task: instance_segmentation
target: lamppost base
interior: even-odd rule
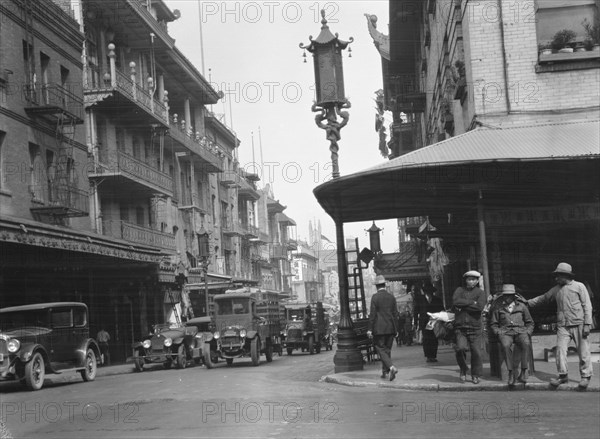
[[[335,374],[336,373],[355,371],[363,370],[363,357],[360,351],[357,347],[356,340],[356,335],[353,329],[349,328],[344,328],[339,330],[338,335],[338,341],[336,353],[334,355]]]
[[[363,358],[361,353],[359,349],[355,348],[347,350],[338,348],[334,356],[335,373],[338,373],[363,370]]]

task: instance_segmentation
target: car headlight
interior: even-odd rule
[[[164,346],[169,347],[171,346],[173,342],[171,338],[167,337],[168,338],[165,338],[164,342]]]
[[[245,338],[247,334],[247,331],[244,329],[243,328],[240,332],[240,337]]]
[[[302,333],[303,336],[306,336],[307,334],[306,330],[305,332],[304,330]]]
[[[214,336],[215,339],[219,339],[220,337],[220,332],[218,331],[216,331],[213,336]]]
[[[142,346],[146,349],[150,348],[151,346],[151,340],[147,339],[142,342]]]
[[[20,348],[20,343],[18,339],[10,339],[7,344],[7,348],[9,353],[16,353]]]

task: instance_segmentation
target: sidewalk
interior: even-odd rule
[[[486,355],[484,359],[484,372],[479,384],[475,385],[470,381],[471,375],[467,375],[468,382],[464,383],[459,382],[459,369],[457,365],[453,348],[448,345],[440,346],[438,353],[438,363],[426,363],[421,345],[406,346],[401,347],[394,346],[392,350],[392,360],[399,371],[394,381],[380,378],[381,370],[381,364],[378,360],[364,365],[364,370],[351,372],[335,373],[322,377],[322,381],[350,386],[363,387],[379,387],[403,390],[436,391],[485,391],[498,390],[505,391],[509,390],[508,386],[505,381],[490,376],[490,365]],[[557,376],[556,365],[553,359],[549,362],[538,360],[534,361],[535,372],[530,374],[527,384],[517,383],[512,390],[577,390],[580,377],[578,367],[578,356],[569,354],[569,384],[560,386],[556,389],[549,384],[549,379]],[[600,392],[600,364],[598,354],[592,355],[594,374],[587,391]]]

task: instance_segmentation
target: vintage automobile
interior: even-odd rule
[[[154,363],[162,363],[165,368],[169,370],[174,362],[177,368],[185,368],[190,361],[200,364],[202,356],[203,334],[198,331],[198,327],[194,325],[172,324],[167,323],[153,325],[153,331],[144,341],[133,343],[133,354],[135,370],[139,372],[143,371],[144,365]]]
[[[100,351],[95,339],[89,337],[88,309],[84,303],[72,302],[56,302],[9,307],[0,309],[0,380],[18,380],[32,390],[42,389],[46,374],[62,374],[68,372],[79,372],[84,381],[91,381],[95,379]]]
[[[333,339],[330,334],[328,317],[325,312],[321,302],[318,302],[312,306],[305,303],[289,303],[285,305],[285,313],[286,325],[283,332],[284,340],[284,345],[288,355],[292,355],[295,349],[300,349],[304,352],[307,351],[311,354],[320,352],[323,347],[327,350],[332,348]]]
[[[215,357],[224,359],[230,367],[236,358],[250,357],[253,366],[258,366],[260,362],[260,355],[264,354],[267,362],[271,362],[273,358],[273,353],[281,350],[279,313],[280,307],[277,293],[273,293],[247,288],[238,289],[214,296],[215,314],[214,332],[208,333],[205,339],[203,357],[205,366],[210,369],[213,365]]]

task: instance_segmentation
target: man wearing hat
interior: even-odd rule
[[[429,281],[423,288],[423,296],[415,303],[415,321],[418,329],[422,331],[422,342],[424,355],[428,362],[437,362],[438,340],[433,330],[426,328],[430,318],[428,313],[435,313],[444,311],[443,301],[433,294],[438,291]]]
[[[579,385],[580,389],[587,389],[593,372],[591,360],[590,346],[588,338],[592,322],[592,307],[588,291],[584,284],[574,280],[574,274],[570,264],[561,261],[553,273],[556,285],[543,295],[528,300],[528,306],[533,307],[550,303],[556,303],[557,309],[557,339],[556,362],[559,377],[551,379],[550,384],[555,387],[568,382],[568,370],[567,355],[569,341],[574,340],[579,357],[580,373],[581,379]]]
[[[389,372],[389,381],[394,380],[398,370],[392,363],[391,358],[391,351],[394,339],[399,331],[399,314],[395,297],[387,291],[385,278],[381,275],[377,275],[374,282],[377,292],[372,296],[371,301],[368,328],[368,335],[373,337],[374,344],[382,363],[382,373],[381,378],[386,378]]]
[[[464,273],[465,287],[458,287],[453,294],[453,306],[455,313],[456,356],[457,362],[460,368],[460,381],[465,382],[468,369],[466,361],[466,353],[468,348],[471,353],[471,374],[473,383],[478,384],[483,371],[483,367],[481,350],[482,342],[482,312],[486,304],[486,296],[484,291],[477,287],[481,274],[473,269]]]
[[[494,334],[497,335],[502,347],[508,371],[508,386],[514,386],[516,379],[514,372],[514,366],[521,362],[521,372],[518,378],[521,383],[526,383],[528,378],[528,355],[530,348],[530,335],[533,333],[534,323],[527,306],[517,298],[514,284],[503,284],[502,289],[501,296],[498,303],[494,308],[491,317],[490,327]],[[520,360],[514,357],[514,347],[515,343],[520,349]]]

